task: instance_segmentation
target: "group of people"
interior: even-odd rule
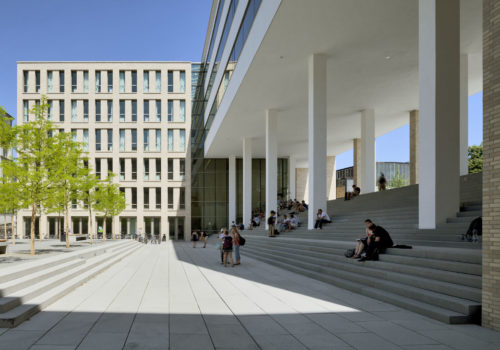
[[[356,248],[354,250],[354,254],[350,257],[359,261],[374,260],[378,260],[378,254],[382,252],[386,249],[392,247],[394,244],[388,232],[381,226],[375,225],[370,219],[365,220],[366,231],[365,229],[366,236],[357,240]]]
[[[191,239],[193,246],[193,248],[196,248],[197,242],[201,240],[204,243],[203,248],[206,248],[207,241],[208,237],[208,235],[206,231],[202,231],[194,230],[191,234]]]
[[[291,210],[290,214],[298,214],[307,210],[308,206],[303,199],[301,202],[296,199],[289,199],[288,201],[284,202],[280,205],[277,207],[280,209],[285,209],[289,211]]]
[[[220,250],[221,265],[222,264],[227,268],[228,261],[228,257],[232,267],[240,264],[240,247],[244,242],[236,226],[232,225],[230,234],[226,228],[221,229],[218,239],[218,247]],[[233,259],[233,250],[234,254],[235,262]]]

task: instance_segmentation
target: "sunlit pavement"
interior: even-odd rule
[[[219,253],[212,244],[203,249],[199,246],[195,249],[188,243],[181,242],[142,246],[138,251],[58,301],[17,328],[0,330],[0,349],[62,350],[73,349],[318,349],[500,349],[500,333],[473,325],[451,326],[354,293],[247,258],[242,247],[242,264],[233,268],[221,266]]]

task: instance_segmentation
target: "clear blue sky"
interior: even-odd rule
[[[9,113],[15,116],[16,110],[16,61],[39,60],[169,60],[199,61],[201,57],[212,0],[87,0],[83,1],[69,0],[1,0],[2,28],[0,35],[0,105],[4,106]],[[409,131],[407,125],[377,139],[377,161],[409,161]],[[480,144],[482,140],[482,92],[469,98],[469,144]],[[337,157],[337,170],[352,165],[352,150]]]

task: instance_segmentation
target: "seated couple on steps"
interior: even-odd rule
[[[393,242],[389,234],[383,227],[375,225],[370,219],[365,220],[366,232],[366,237],[357,240],[357,245],[354,251],[354,255],[351,256],[352,258],[359,259],[358,261],[374,260],[378,260],[378,254],[393,246]]]

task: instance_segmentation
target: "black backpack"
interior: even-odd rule
[[[246,241],[244,237],[240,235],[239,236],[239,244],[240,246],[244,246]]]
[[[274,223],[274,216],[270,216],[267,221],[268,225],[273,225]]]

